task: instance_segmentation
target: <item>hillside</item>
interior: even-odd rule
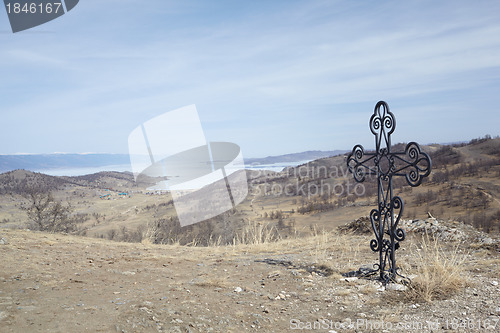
[[[171,196],[167,193],[150,193],[146,188],[155,183],[154,178],[137,184],[130,173],[106,172],[77,177],[55,177],[21,170],[0,174],[0,227],[28,228],[26,214],[20,207],[27,201],[22,197],[23,188],[35,184],[47,188],[58,200],[69,203],[84,222],[78,225],[77,234],[118,240],[139,241],[146,237],[153,237],[153,242],[177,242],[187,244],[193,241],[201,245],[207,245],[211,239],[218,239],[223,243],[231,243],[247,231],[249,225],[258,224],[270,231],[276,239],[299,234],[307,235],[313,229],[332,230],[348,221],[368,214],[376,202],[376,181],[369,179],[358,185],[347,170],[345,154],[320,159],[295,167],[289,167],[280,172],[260,171],[247,171],[249,182],[249,195],[236,209],[204,222],[184,228],[180,228]],[[500,139],[481,139],[465,144],[450,146],[433,145],[422,148],[431,154],[433,162],[433,172],[420,187],[411,188],[401,179],[395,180],[395,195],[401,194],[405,204],[404,218],[425,218],[429,212],[436,218],[460,220],[492,233],[498,233],[500,224]]]
[[[409,218],[425,218],[429,212],[437,218],[461,220],[489,232],[498,233],[500,226],[500,139],[476,139],[467,144],[448,146],[437,145],[424,146],[423,150],[431,155],[433,166],[431,175],[423,181],[422,186],[411,188],[402,177],[394,179],[395,195],[400,195],[405,203],[404,217]],[[279,193],[281,211],[296,211],[289,215],[298,224],[312,223],[327,229],[343,221],[357,218],[363,209],[367,215],[376,202],[377,181],[369,178],[362,183],[356,183],[346,167],[346,155],[316,160],[305,165],[287,169],[273,177],[267,177],[264,181],[258,180],[271,194],[275,188],[295,190],[287,194]],[[394,149],[400,151],[404,149],[404,144],[397,144]],[[269,199],[261,202],[269,202]]]

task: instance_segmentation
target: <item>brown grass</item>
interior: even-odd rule
[[[226,288],[230,287],[229,283],[224,279],[223,278],[211,277],[213,278],[208,278],[205,280],[196,283],[194,284],[201,287],[214,288]]]
[[[281,238],[275,227],[268,222],[263,222],[249,221],[244,228],[237,237],[233,240],[233,244],[237,245],[241,244],[254,245],[267,244],[265,243],[275,242],[281,239]]]
[[[412,281],[407,291],[406,295],[410,301],[430,302],[436,299],[440,299],[445,298],[457,292],[466,286],[468,282],[466,275],[466,256],[458,251],[458,245],[451,250],[447,251],[438,243],[437,239],[432,240],[427,237],[423,237],[419,245],[413,246],[410,251],[417,263],[416,276]]]

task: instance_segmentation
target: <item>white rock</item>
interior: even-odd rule
[[[491,285],[496,286],[498,286],[499,282],[498,284],[498,281],[491,281]]]
[[[348,282],[350,282],[357,281],[358,279],[358,277],[347,277],[340,279]]]
[[[399,284],[394,283],[390,283],[386,285],[386,290],[403,291],[404,291],[408,288],[406,286]]]
[[[240,287],[236,287],[234,290],[234,292],[239,293],[243,291],[244,290]]]
[[[486,244],[493,244],[493,239],[491,238],[485,238],[484,240],[483,238],[483,243]]]

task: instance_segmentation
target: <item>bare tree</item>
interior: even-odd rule
[[[22,205],[22,207],[26,212],[30,221],[34,223],[37,229],[41,231],[56,232],[70,232],[75,231],[78,217],[72,217],[71,214],[73,210],[70,204],[64,205],[60,202],[55,200],[51,192],[48,190],[41,187],[33,186],[25,189],[23,196],[28,201],[27,204]]]

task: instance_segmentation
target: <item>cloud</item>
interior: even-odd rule
[[[459,98],[463,108],[471,107],[480,93],[483,97],[483,112],[490,114],[500,101],[496,94],[483,95],[484,86],[498,87],[500,72],[500,23],[495,17],[498,4],[461,2],[373,3],[329,1],[245,3],[241,9],[232,2],[154,2],[141,9],[142,2],[126,1],[109,17],[117,2],[91,2],[83,4],[50,27],[56,33],[40,35],[1,36],[3,48],[0,52],[0,73],[9,79],[0,84],[0,88],[11,93],[0,104],[8,122],[19,123],[21,116],[27,124],[20,128],[8,128],[0,135],[4,140],[16,130],[28,138],[33,133],[49,133],[37,142],[37,151],[122,151],[127,144],[118,140],[139,123],[163,112],[196,102],[202,120],[207,122],[207,133],[214,138],[233,141],[254,151],[275,149],[290,152],[298,146],[323,147],[328,139],[344,146],[357,136],[343,128],[361,118],[359,114],[369,114],[377,100],[384,99],[409,109],[416,104],[429,109],[436,108],[453,119],[454,98]],[[19,151],[34,151],[32,139],[18,141]],[[314,141],[316,127],[327,132],[330,125],[330,134]],[[73,142],[61,142],[60,136],[78,132]],[[112,139],[95,138],[93,128],[105,132]],[[285,138],[289,133],[299,133],[297,138]],[[263,147],[263,142],[279,142],[269,147]],[[467,126],[463,121],[454,120],[457,126]],[[262,156],[273,153],[262,151]]]

